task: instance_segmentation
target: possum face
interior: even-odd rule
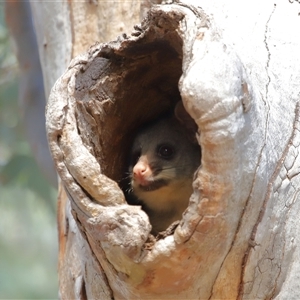
[[[178,121],[173,117],[160,120],[144,128],[136,137],[134,141],[131,153],[131,163],[129,169],[131,177],[131,187],[134,194],[138,199],[146,204],[150,208],[158,210],[169,210],[175,207],[180,201],[184,203],[185,208],[192,191],[192,186],[193,174],[197,168],[200,162],[200,148],[198,144],[194,143],[189,139],[186,131]]]

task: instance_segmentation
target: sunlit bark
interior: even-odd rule
[[[47,111],[47,126],[49,143],[56,167],[69,198],[59,204],[60,243],[60,292],[63,299],[78,297],[92,299],[257,299],[299,297],[299,199],[299,162],[298,158],[299,136],[299,95],[300,65],[296,63],[300,48],[296,29],[300,26],[299,3],[281,2],[239,2],[234,0],[221,3],[217,1],[201,1],[202,9],[192,5],[193,1],[155,6],[143,23],[130,34],[132,23],[123,12],[114,19],[127,24],[119,27],[128,33],[115,42],[95,45],[74,59],[52,90]],[[194,192],[181,222],[176,229],[157,241],[150,234],[151,229],[147,216],[139,207],[128,205],[122,191],[117,184],[122,178],[132,131],[145,121],[170,108],[180,96],[188,112],[195,120],[199,129],[198,141],[202,149],[202,160],[194,182]],[[83,51],[84,45],[93,44],[97,36],[92,27],[82,26],[79,20],[92,24],[101,23],[100,16],[86,4],[64,3],[61,9],[54,3],[46,7],[45,26],[57,40],[40,48],[41,57],[45,56],[44,73],[48,74],[48,90],[56,79],[50,69],[60,61],[59,68],[66,69],[67,58]],[[69,19],[56,16],[60,11],[69,13]],[[50,28],[66,28],[56,35]],[[75,9],[74,5],[83,5],[85,9]],[[59,47],[66,45],[60,57]]]

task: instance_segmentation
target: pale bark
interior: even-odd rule
[[[90,299],[263,299],[296,299],[300,297],[299,276],[300,257],[299,248],[299,169],[298,148],[300,143],[298,102],[299,96],[300,65],[296,63],[300,48],[300,44],[296,29],[300,24],[298,3],[275,2],[201,1],[202,9],[185,3],[159,6],[153,9],[147,20],[133,34],[110,44],[96,44],[86,53],[74,59],[65,73],[56,84],[51,93],[47,114],[48,139],[57,170],[69,195],[74,221],[67,208],[64,218],[70,221],[72,232],[66,224],[64,234],[67,238],[67,245],[60,259],[64,270],[60,288],[62,298],[83,297]],[[202,149],[202,160],[194,184],[194,192],[181,223],[173,233],[156,242],[150,235],[150,225],[146,215],[139,207],[127,205],[123,193],[115,182],[121,180],[132,131],[144,121],[171,107],[180,94],[186,109],[196,121],[199,129],[199,143]]]
[[[46,97],[48,98],[51,89],[55,82],[63,73],[67,67],[72,57],[87,50],[89,46],[97,42],[104,42],[112,40],[124,32],[126,28],[132,28],[135,24],[139,22],[140,12],[140,1],[136,0],[130,1],[102,1],[97,3],[96,1],[84,2],[73,1],[63,2],[54,2],[32,1],[31,3],[37,36],[38,40],[38,44],[44,79]],[[78,228],[71,213],[70,204],[61,185],[60,192],[58,198],[58,220],[59,242],[59,264],[58,268],[59,278],[59,294],[62,299],[79,299],[85,296],[85,287],[83,275],[84,273],[83,263],[81,259],[82,251],[80,242],[81,238]],[[101,272],[95,262],[94,267],[95,269],[94,274],[90,269],[88,281],[90,284],[86,287],[88,296],[92,289],[99,299],[110,299],[112,296],[105,286],[93,284],[95,278],[101,277]],[[93,260],[92,254],[88,252],[89,260],[91,265]],[[148,6],[149,5],[145,5],[145,10]]]

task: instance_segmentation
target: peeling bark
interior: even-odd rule
[[[283,10],[289,13],[289,25],[299,25],[300,19],[293,15],[287,4],[265,3],[256,20],[266,20],[253,25],[241,23],[241,28],[234,29],[245,15],[232,15],[231,8],[240,6],[234,1],[222,3],[202,1],[203,9],[184,2],[153,7],[145,20],[128,36],[124,35],[113,42],[94,45],[85,53],[73,59],[66,72],[56,83],[50,95],[47,111],[47,125],[49,145],[58,172],[68,195],[74,220],[71,249],[62,251],[65,255],[75,249],[74,260],[64,256],[64,268],[75,266],[69,279],[60,285],[62,298],[121,299],[255,299],[285,298],[288,292],[295,298],[299,297],[299,236],[298,232],[299,188],[299,110],[298,106],[300,67],[289,68],[299,52],[299,43],[284,43],[284,35],[277,31],[271,33]],[[127,153],[135,131],[142,124],[174,106],[179,98],[198,126],[198,141],[202,151],[202,160],[193,184],[194,193],[178,227],[160,240],[150,235],[151,226],[147,216],[139,207],[127,204],[124,193],[117,183],[121,185],[125,170]],[[261,38],[251,43],[254,33]],[[248,41],[242,37],[248,33]],[[66,220],[72,220],[71,216],[65,216]]]

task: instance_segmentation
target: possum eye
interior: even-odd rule
[[[162,144],[158,146],[156,151],[158,155],[162,158],[167,160],[172,159],[175,153],[175,150],[173,146],[166,144]]]

